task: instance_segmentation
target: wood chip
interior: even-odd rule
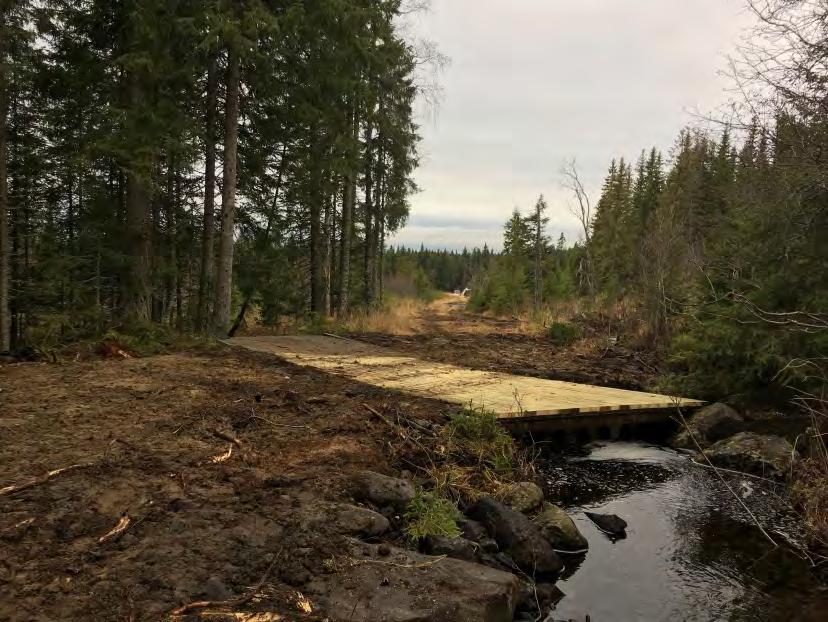
[[[224,462],[232,456],[233,452],[233,445],[230,445],[228,449],[225,453],[215,456],[211,458],[211,462],[215,464]]]

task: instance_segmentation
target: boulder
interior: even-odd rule
[[[334,506],[330,514],[331,521],[338,534],[371,537],[377,537],[389,530],[390,524],[386,517],[370,509],[346,504]]]
[[[530,513],[539,508],[544,500],[544,494],[540,487],[531,482],[518,482],[508,486],[503,496],[504,502],[516,511],[524,513]]]
[[[377,512],[367,508],[346,504],[319,502],[301,507],[296,514],[298,521],[298,526],[303,532],[317,530],[323,530],[342,535],[366,537],[370,538],[380,536],[390,529],[390,524],[387,518]]]
[[[744,418],[735,410],[724,403],[715,403],[704,407],[699,410],[687,420],[687,426],[703,449],[718,441],[728,437],[740,431],[744,426]],[[697,449],[687,429],[683,429],[672,439],[672,445],[677,448]]]
[[[509,554],[518,566],[530,575],[558,573],[563,567],[563,562],[543,535],[539,528],[524,515],[488,497],[483,497],[467,511],[470,517],[483,523],[496,541],[500,549]]]
[[[457,559],[432,557],[391,546],[388,555],[380,558],[377,545],[354,544],[349,556],[358,562],[336,572],[315,577],[303,587],[303,592],[314,604],[315,612],[324,613],[332,618],[358,620],[362,622],[512,622],[520,592],[520,580],[513,574]],[[383,563],[358,563],[381,558]]]
[[[597,525],[600,530],[612,536],[619,537],[624,537],[626,534],[627,522],[616,515],[610,514],[604,514],[588,512],[583,513]]]
[[[493,554],[499,552],[499,547],[497,543],[494,539],[486,537],[488,538],[482,538],[479,543],[480,550],[484,552]]]
[[[476,550],[475,544],[465,538],[436,535],[427,537],[424,542],[425,552],[434,555],[445,555],[452,558],[461,559],[468,561],[474,561]]]
[[[539,527],[543,535],[556,551],[582,552],[588,548],[588,541],[580,532],[571,518],[564,510],[550,503],[544,503],[541,511],[534,519],[535,524]]]
[[[488,534],[485,527],[479,522],[464,518],[458,521],[458,525],[462,532],[464,538],[473,542],[479,542],[488,537]]]
[[[795,453],[794,449],[788,441],[782,437],[770,435],[763,435],[750,432],[743,432],[726,439],[721,440],[703,451],[710,461],[714,465],[764,476],[779,477],[785,477],[789,472]]]
[[[522,587],[521,600],[519,606],[518,617],[515,618],[515,622],[524,620],[536,622],[543,617],[543,611],[553,608],[565,595],[555,584],[525,582]]]
[[[387,476],[371,471],[361,471],[353,478],[355,498],[360,501],[370,502],[378,507],[392,507],[397,510],[403,510],[414,497],[416,492],[413,484],[406,480]]]

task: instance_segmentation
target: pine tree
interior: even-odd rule
[[[385,237],[406,222],[418,138],[413,118],[415,58],[395,26],[401,8],[397,0],[297,3],[136,0],[115,4],[93,0],[47,0],[3,2],[2,94],[6,97],[4,174],[6,238],[0,245],[4,278],[0,278],[0,322],[13,349],[33,339],[72,339],[99,333],[108,327],[150,322],[182,330],[192,328],[224,331],[244,320],[243,310],[257,303],[268,321],[308,311],[308,300],[321,313],[382,297]],[[215,219],[215,166],[223,166],[221,219]],[[368,258],[357,280],[351,267],[359,255]],[[221,118],[225,136],[217,136]]]
[[[9,212],[7,180],[8,171],[7,167],[8,151],[7,146],[8,86],[10,80],[7,57],[11,31],[10,24],[12,7],[4,1],[0,6],[0,353],[8,352],[11,347],[10,273],[11,252],[8,216]]]
[[[533,248],[534,260],[533,271],[534,291],[533,296],[534,306],[536,313],[540,310],[542,302],[543,286],[543,263],[549,241],[544,232],[545,227],[549,219],[544,215],[547,209],[547,205],[542,194],[536,202],[532,216],[528,218],[528,222],[531,236],[533,240]]]
[[[230,327],[232,304],[232,278],[236,203],[237,159],[240,105],[239,99],[240,81],[240,64],[239,51],[229,48],[225,80],[226,94],[224,125],[224,146],[221,221],[216,270],[216,290],[213,326],[220,335]]]

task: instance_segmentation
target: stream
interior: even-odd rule
[[[828,593],[795,545],[803,539],[799,525],[783,500],[763,481],[745,476],[725,475],[725,481],[750,509],[780,547],[774,548],[758,529],[755,522],[712,470],[693,463],[684,455],[664,448],[637,442],[605,442],[588,445],[583,455],[541,460],[538,465],[547,483],[547,497],[558,501],[569,513],[590,544],[587,555],[568,558],[566,571],[557,584],[565,595],[549,619],[600,622],[653,621],[828,621]],[[583,510],[615,514],[628,521],[627,538],[612,542],[583,514]]]

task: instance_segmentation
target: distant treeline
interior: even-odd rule
[[[485,248],[457,252],[399,248],[387,252],[385,278],[398,289],[407,287],[421,295],[431,290],[471,289],[470,308],[504,314],[540,312],[555,302],[577,299],[592,307],[609,306],[622,299],[632,312],[633,331],[641,344],[662,350],[679,385],[699,395],[720,395],[778,385],[812,388],[822,386],[828,342],[828,185],[828,124],[823,116],[815,119],[779,112],[770,127],[755,122],[739,130],[737,141],[730,126],[717,133],[683,130],[667,158],[655,148],[642,152],[634,165],[621,158],[611,162],[598,200],[587,214],[586,240],[568,246],[563,235],[553,240],[547,235],[546,201],[541,197],[527,216],[515,211],[504,225],[502,253]]]
[[[511,246],[504,252],[492,251],[485,243],[482,248],[464,249],[460,251],[425,249],[422,245],[418,250],[402,246],[388,248],[384,260],[384,281],[391,293],[426,295],[433,290],[448,291],[471,289],[473,302],[481,308],[489,308],[497,312],[505,312],[523,307],[531,295],[527,289],[532,271],[515,260],[515,248]],[[578,266],[584,250],[579,244],[569,248],[562,232],[554,244],[548,244],[543,251],[544,292],[547,299],[566,298],[577,293]],[[512,272],[496,277],[494,286],[491,279],[504,264],[513,267]],[[517,223],[526,223],[517,212],[506,226],[508,232]],[[531,245],[528,239],[519,242],[525,257]],[[500,289],[496,295],[492,287]],[[527,226],[518,224],[522,228]]]
[[[472,284],[472,307],[502,313],[518,313],[574,298],[606,305],[623,299],[634,310],[638,336],[650,346],[663,348],[682,384],[698,394],[718,395],[775,384],[811,385],[823,383],[822,370],[828,346],[825,311],[828,307],[828,191],[825,178],[828,131],[826,123],[779,113],[771,129],[755,123],[743,129],[737,142],[728,126],[719,133],[683,130],[669,158],[654,149],[643,152],[634,165],[621,158],[611,162],[598,200],[588,221],[587,240],[566,249],[562,236],[554,245],[546,235],[545,201],[542,196],[529,216],[515,212],[504,225],[503,253],[465,253],[404,252],[436,285]]]

